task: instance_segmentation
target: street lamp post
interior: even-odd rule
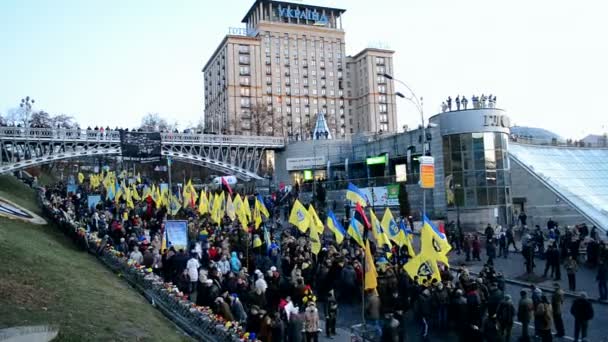
[[[423,97],[418,98],[412,89],[404,82],[400,80],[395,78],[389,74],[385,73],[384,76],[386,78],[395,81],[402,85],[410,92],[411,96],[406,96],[400,92],[395,92],[395,95],[399,97],[407,100],[414,104],[419,112],[421,120],[421,126],[423,137],[423,156],[430,155],[430,151],[427,151],[427,144],[428,142],[426,132],[424,115],[423,108]],[[426,190],[422,187],[422,209],[423,215],[426,215]]]

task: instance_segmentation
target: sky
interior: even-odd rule
[[[346,53],[353,55],[366,47],[387,46],[394,50],[394,76],[408,84],[423,99],[426,118],[440,111],[441,102],[449,96],[489,93],[497,95],[497,106],[506,110],[513,124],[546,128],[568,138],[581,138],[587,134],[608,132],[608,112],[605,101],[608,77],[607,4],[601,1],[527,0],[498,1],[494,0],[310,0],[301,3],[344,8],[343,24],[346,34]],[[94,125],[136,127],[145,113],[158,113],[183,126],[196,123],[202,118],[204,99],[202,68],[230,27],[242,27],[241,20],[255,0],[210,1],[206,0],[163,1],[159,0],[102,1],[62,0],[2,0],[0,4],[0,114],[4,115],[26,95],[36,99],[36,108],[55,114],[72,114],[82,126]],[[414,106],[398,98],[398,125],[417,126],[420,120]]]

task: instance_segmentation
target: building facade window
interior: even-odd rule
[[[442,138],[444,157],[444,174],[446,182],[446,203],[448,208],[473,208],[498,207],[500,222],[507,222],[508,217],[507,213],[511,213],[510,182],[510,165],[507,153],[508,147],[508,138],[506,133],[487,132],[485,133],[468,133],[449,135]]]

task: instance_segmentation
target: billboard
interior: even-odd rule
[[[187,221],[183,220],[167,220],[165,224],[165,231],[166,235],[167,247],[174,247],[177,252],[181,249],[188,252],[188,236]]]
[[[127,131],[121,130],[120,133],[122,157],[128,160],[136,160],[142,162],[160,161],[161,155],[161,137],[160,132],[145,132]]]
[[[379,206],[399,206],[398,196],[399,192],[399,188],[398,184],[392,184],[385,186],[373,187],[373,198],[372,195],[372,187],[360,188],[361,191],[367,199],[370,205]]]
[[[399,182],[406,182],[407,180],[407,168],[406,164],[396,164],[395,167],[396,181]]]
[[[434,188],[435,184],[435,175],[434,162],[434,158],[429,156],[420,157],[420,184],[421,188]]]

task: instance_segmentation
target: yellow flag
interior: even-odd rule
[[[83,174],[80,171],[78,174],[78,180],[81,185],[83,183],[85,178]]]
[[[310,204],[308,209],[308,213],[310,218],[310,227],[314,229],[315,230],[317,234],[323,234],[324,226],[322,222],[318,216],[312,204]]]
[[[449,266],[449,261],[447,255],[451,248],[448,242],[437,234],[430,225],[425,222],[421,230],[421,239],[420,237],[421,245],[420,254],[424,254],[428,258],[435,259]]]
[[[256,204],[254,207],[253,217],[255,228],[255,229],[259,229],[260,226],[262,222],[262,216],[258,206]]]
[[[404,269],[413,280],[417,276],[419,284],[423,284],[426,279],[429,285],[433,279],[436,279],[441,282],[441,276],[438,269],[436,261],[432,256],[426,256],[421,253],[413,258],[409,259],[409,261],[404,265]]]
[[[247,216],[244,210],[244,205],[241,196],[237,194],[234,199],[233,204],[235,207],[235,211],[244,231],[248,231],[248,221]]]
[[[231,195],[228,195],[227,198],[226,209],[226,213],[231,220],[232,221],[234,221],[236,218],[236,212]]]
[[[309,236],[311,243],[311,250],[313,254],[318,255],[318,254],[321,249],[321,244],[319,235],[315,229],[311,228],[310,230],[309,228]]]
[[[306,232],[310,225],[310,218],[308,212],[299,200],[296,199],[292,208],[289,219],[289,223],[290,223],[298,227],[299,231]]]
[[[139,171],[136,177],[136,181],[138,184],[142,182],[141,179],[141,178]]]
[[[135,199],[137,201],[141,201],[142,199],[139,195],[136,188],[134,184],[133,184],[130,192],[133,199]]]
[[[242,201],[243,199],[243,208],[248,220],[251,221],[253,217],[251,211],[249,201],[247,196],[243,196]]]
[[[376,216],[373,210],[372,211],[370,207],[370,215],[371,221],[372,231],[374,238],[379,246],[386,245],[389,249],[391,248],[391,244],[387,234],[383,230],[380,222]]]
[[[375,265],[374,259],[371,253],[370,245],[369,244],[369,240],[366,240],[365,245],[365,269],[364,288],[365,290],[372,289],[377,289],[377,279],[378,275],[376,270]]]
[[[117,190],[116,188],[115,198],[115,202],[118,203],[120,199],[124,192],[121,186],[118,186]]]
[[[198,211],[200,215],[202,215],[209,212],[209,205],[206,192],[203,190],[202,189],[199,198],[199,200]]]

